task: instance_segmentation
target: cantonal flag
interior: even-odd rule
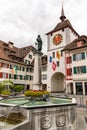
[[[17,72],[17,67],[15,65],[12,69],[12,74],[16,74]]]
[[[55,72],[56,68],[56,64],[53,60],[52,64],[52,68]]]
[[[59,60],[60,58],[60,54],[58,50],[56,53],[56,56]]]
[[[52,63],[52,56],[49,57],[49,62]]]

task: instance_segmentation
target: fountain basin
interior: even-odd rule
[[[27,120],[29,121],[29,129],[32,130],[50,130],[71,130],[69,129],[75,130],[76,124],[76,103],[72,103],[72,99],[64,98],[50,97],[50,100],[48,102],[44,101],[31,101],[27,99],[24,97],[20,98],[13,98],[2,100],[0,102],[0,106],[6,108],[12,108],[10,107],[16,108],[16,112],[17,111],[20,109],[23,109],[21,110],[25,111]],[[16,124],[15,128],[14,128],[10,130],[19,130],[18,124],[17,126]],[[26,127],[23,127],[22,130],[27,130]],[[16,128],[18,127],[18,129]]]

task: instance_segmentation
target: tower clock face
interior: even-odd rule
[[[56,34],[53,38],[53,44],[56,45],[60,44],[61,43],[63,38],[61,34]]]

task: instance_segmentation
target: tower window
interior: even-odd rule
[[[54,59],[55,57],[55,52],[52,53],[53,57]]]

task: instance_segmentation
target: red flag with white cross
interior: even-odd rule
[[[52,68],[55,72],[56,68],[56,64],[53,60],[52,64]]]

